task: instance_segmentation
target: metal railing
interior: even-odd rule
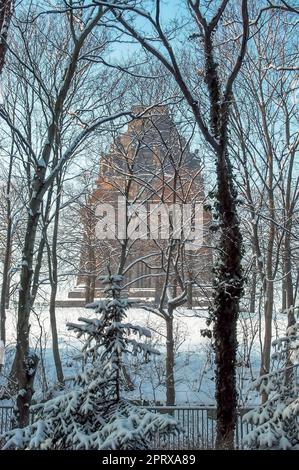
[[[9,406],[0,406],[0,435],[7,431],[11,428],[11,426],[13,415],[13,407]]]
[[[216,427],[216,407],[200,406],[189,407],[175,406],[170,407],[164,406],[147,406],[148,409],[154,412],[165,413],[172,415],[180,424],[183,430],[178,436],[169,436],[163,438],[157,434],[153,444],[153,448],[169,450],[170,449],[211,449],[215,447]],[[242,448],[243,437],[252,429],[252,425],[242,421],[242,417],[250,408],[242,408],[238,410],[238,416],[235,437],[235,443],[237,450]],[[13,407],[9,406],[0,406],[0,435],[11,429],[13,414]],[[30,419],[34,419],[33,413]]]
[[[176,406],[171,407],[161,406],[156,406],[148,409],[155,412],[164,413],[168,413],[177,419],[184,431],[176,436],[170,436],[165,439],[161,438],[157,435],[154,445],[156,449],[211,449],[215,448],[216,430],[216,408],[212,406],[211,407],[205,406],[184,407]],[[252,425],[242,421],[243,416],[250,408],[242,408],[238,410],[237,423],[235,435],[235,445],[237,449],[242,449],[243,437],[252,429]]]

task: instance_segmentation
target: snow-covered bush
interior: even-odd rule
[[[102,279],[108,299],[89,305],[98,314],[98,318],[79,318],[80,324],[70,323],[66,326],[85,339],[82,351],[82,356],[85,364],[83,372],[76,377],[76,385],[72,391],[52,399],[36,407],[37,416],[32,425],[22,429],[14,429],[4,435],[4,449],[149,449],[157,432],[162,436],[179,432],[179,428],[175,419],[165,414],[161,415],[147,410],[123,398],[125,386],[122,372],[124,355],[141,353],[147,358],[152,353],[158,353],[147,344],[138,341],[139,336],[150,337],[149,330],[125,322],[126,311],[132,302],[120,297],[122,276],[108,276]]]
[[[265,392],[268,397],[267,401],[245,415],[244,420],[253,424],[253,428],[245,437],[245,445],[251,448],[263,449],[267,448],[288,450],[286,449],[299,449],[299,388],[298,383],[299,349],[299,324],[298,322],[288,328],[285,336],[274,341],[275,352],[272,356],[273,366],[271,373],[262,376],[251,385],[261,393]]]

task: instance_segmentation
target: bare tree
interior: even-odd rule
[[[236,157],[239,170],[240,191],[245,199],[250,218],[246,220],[245,234],[249,228],[250,243],[258,276],[257,280],[262,292],[264,320],[261,325],[262,344],[261,375],[269,372],[271,351],[273,316],[275,309],[275,285],[283,285],[282,306],[283,310],[288,310],[288,325],[294,324],[295,320],[292,308],[294,304],[295,286],[293,276],[296,269],[296,258],[291,241],[297,239],[293,227],[298,199],[298,183],[296,179],[295,156],[298,149],[298,133],[294,126],[297,116],[292,77],[282,66],[279,70],[273,69],[272,64],[276,61],[286,66],[294,61],[294,50],[289,48],[292,38],[292,29],[287,27],[279,16],[275,15],[268,23],[268,29],[256,27],[251,50],[240,74],[240,85],[236,97],[233,115],[233,126],[236,130],[236,137],[233,141],[232,152]]]
[[[28,179],[30,187],[29,193],[28,212],[23,249],[19,293],[16,355],[13,366],[13,376],[17,377],[18,389],[22,391],[17,398],[19,426],[23,426],[28,423],[29,415],[29,406],[33,391],[32,387],[34,374],[37,362],[35,356],[30,356],[29,342],[30,312],[32,307],[31,290],[33,277],[35,245],[43,200],[52,183],[65,164],[75,155],[79,147],[95,129],[107,122],[131,114],[123,111],[109,116],[92,117],[88,124],[84,124],[79,120],[79,126],[80,131],[72,135],[64,149],[59,160],[55,165],[52,156],[56,140],[60,120],[67,108],[69,96],[74,96],[72,87],[77,77],[81,75],[84,69],[78,67],[79,58],[83,55],[89,37],[105,13],[105,8],[100,6],[86,15],[85,19],[79,22],[71,16],[63,19],[64,24],[59,23],[61,28],[66,28],[66,34],[69,34],[68,50],[67,55],[62,56],[62,62],[65,67],[65,72],[56,76],[56,83],[50,82],[50,90],[46,88],[32,60],[30,49],[25,49],[25,56],[27,53],[28,63],[24,62],[12,48],[10,52],[24,68],[25,74],[29,74],[42,94],[41,107],[48,107],[48,116],[42,144],[37,155],[32,144],[19,130],[14,127],[12,119],[4,109],[1,110],[1,117],[13,131],[27,152],[28,157]],[[22,41],[31,31],[18,29]],[[34,29],[36,22],[30,27]],[[36,21],[44,21],[40,19]]]
[[[219,50],[215,44],[216,31],[225,15],[230,1],[226,0],[219,2],[218,7],[207,15],[203,14],[198,0],[187,0],[185,4],[188,8],[188,17],[193,26],[192,38],[199,42],[203,57],[203,69],[202,73],[208,95],[207,111],[210,116],[210,122],[206,123],[201,105],[201,96],[197,96],[182,67],[171,40],[171,28],[164,30],[161,21],[161,1],[156,0],[153,13],[132,4],[127,5],[112,2],[111,12],[127,34],[134,38],[147,52],[157,58],[164,66],[167,71],[176,81],[181,92],[191,109],[203,137],[211,147],[216,157],[217,189],[215,193],[220,233],[219,240],[220,254],[215,266],[215,296],[213,314],[217,372],[216,385],[217,413],[217,432],[216,447],[221,448],[234,448],[234,430],[236,422],[236,403],[237,399],[235,377],[236,351],[237,347],[236,327],[239,310],[239,300],[242,294],[243,280],[241,265],[241,236],[236,207],[236,193],[228,150],[228,130],[233,86],[242,64],[245,54],[249,31],[247,0],[242,1],[240,22],[242,26],[238,42],[239,50],[228,74],[225,79],[219,72]],[[152,39],[159,42],[159,47],[131,20],[126,11],[133,13],[142,20],[141,24],[145,23],[153,34]],[[103,5],[107,2],[98,2]]]

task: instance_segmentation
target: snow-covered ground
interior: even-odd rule
[[[205,327],[205,320],[206,312],[202,312],[202,318],[195,317],[193,311],[186,311],[176,316],[175,327],[175,342],[178,349],[176,364],[176,374],[177,402],[185,404],[213,403],[213,384],[212,380],[210,389],[200,390],[200,384],[207,361],[202,347],[208,347],[208,341],[200,336],[200,330]],[[163,320],[141,309],[129,309],[128,314],[128,321],[148,327],[152,330],[152,340],[157,348],[161,351],[161,355],[156,357],[148,364],[140,364],[136,361],[132,378],[137,386],[133,396],[139,399],[165,401],[165,383],[164,368],[165,356],[164,352],[165,338],[165,326]],[[80,317],[91,317],[95,315],[94,311],[80,307],[75,308],[57,308],[57,326],[59,338],[59,345],[64,368],[65,377],[71,377],[80,364],[72,357],[80,351],[80,342],[73,333],[69,332],[66,326],[67,322],[75,322]],[[53,362],[51,339],[51,331],[48,310],[43,306],[36,305],[35,312],[32,316],[31,327],[31,346],[41,356],[47,379],[48,384],[55,380],[55,370]],[[7,344],[9,349],[15,345],[16,339],[16,313],[11,309],[7,314]],[[41,389],[43,378],[40,372],[36,378]]]
[[[200,335],[200,330],[206,327],[205,319],[208,315],[206,311],[181,309],[176,316],[175,323],[175,330],[178,328],[177,334],[182,342],[181,348],[185,350],[197,346],[202,342],[208,342]],[[51,334],[50,321],[48,309],[45,305],[39,304],[35,304],[35,311],[32,315],[30,332],[31,334],[32,347],[36,347],[36,344],[42,332],[46,347],[51,340]],[[74,335],[69,333],[66,326],[67,322],[74,322],[80,317],[84,316],[88,318],[95,315],[94,311],[81,307],[66,308],[58,307],[56,311],[57,330],[62,343],[71,339],[74,340]],[[158,335],[163,339],[163,335],[165,335],[165,330],[164,321],[153,314],[146,311],[140,308],[131,308],[128,312],[128,321],[143,325],[147,325],[152,331],[153,336]],[[16,314],[12,308],[7,313],[7,343],[14,343],[16,340]]]
[[[176,403],[182,405],[209,405],[214,403],[214,373],[213,354],[210,341],[201,335],[201,330],[206,328],[207,311],[182,308],[175,316],[174,332],[176,353],[175,370],[176,396]],[[161,351],[161,355],[154,357],[149,364],[144,364],[137,360],[130,369],[130,376],[136,386],[134,392],[130,392],[133,398],[165,403],[165,325],[164,320],[140,308],[135,308],[128,311],[128,321],[151,329],[153,345]],[[36,389],[39,395],[55,382],[55,370],[53,359],[51,340],[51,332],[48,309],[46,305],[36,304],[31,323],[31,347],[36,350],[42,360],[36,380]],[[57,308],[57,326],[59,338],[59,344],[65,377],[70,379],[81,365],[80,361],[73,359],[80,350],[80,341],[66,327],[67,322],[75,322],[80,317],[91,317],[95,315],[93,310],[78,307],[76,308]],[[242,403],[252,403],[255,399],[255,394],[246,395],[251,381],[248,370],[242,366],[238,370],[238,381],[240,392],[242,388]],[[12,308],[7,314],[7,345],[11,352],[16,340],[16,314]],[[258,341],[255,341],[251,357],[253,364],[253,370],[258,370]],[[9,366],[10,357],[8,353],[7,361]],[[240,343],[243,336],[240,334]]]

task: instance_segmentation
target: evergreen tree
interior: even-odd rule
[[[147,359],[151,353],[158,353],[147,344],[139,342],[135,337],[150,337],[149,330],[125,322],[127,309],[133,303],[120,297],[122,277],[110,275],[102,279],[108,299],[89,305],[100,317],[91,319],[79,318],[80,324],[68,323],[68,328],[76,332],[78,336],[86,338],[82,350],[85,365],[83,372],[76,377],[76,387],[72,391],[45,402],[37,407],[37,417],[33,424],[21,429],[15,429],[7,433],[4,437],[5,442],[4,449],[112,449],[149,449],[157,432],[161,437],[179,432],[176,420],[169,416],[157,414],[135,405],[123,397],[124,383],[121,372],[123,365],[124,355],[142,353]]]
[[[244,420],[253,424],[253,430],[250,431],[245,438],[245,444],[250,448],[270,448],[286,450],[288,449],[299,450],[299,397],[298,376],[299,354],[299,323],[297,322],[287,328],[286,336],[277,339],[273,344],[275,348],[275,352],[272,356],[273,366],[273,371],[260,377],[253,384],[253,388],[257,389],[261,393],[265,392],[268,397],[267,401],[245,415]]]

